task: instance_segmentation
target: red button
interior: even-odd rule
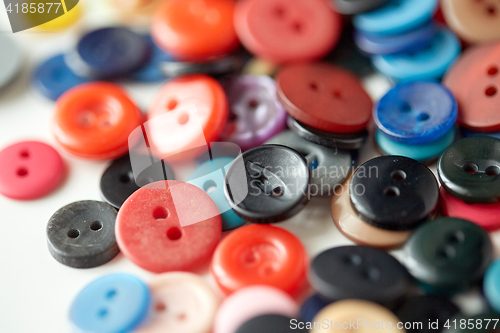
[[[58,152],[50,146],[44,143],[33,141],[27,141],[14,144],[4,149],[0,153],[0,193],[13,199],[24,200],[32,200],[43,196],[53,191],[61,182],[65,176],[64,164]]]
[[[149,271],[156,273],[191,270],[208,261],[220,240],[222,229],[222,224],[218,209],[210,197],[202,190],[193,185],[177,181],[161,181],[149,184],[132,194],[121,207],[117,216],[115,228],[116,239],[120,249],[125,256],[139,266]]]
[[[479,131],[495,132],[500,130],[500,114],[499,110],[500,100],[500,43],[497,43],[471,48],[464,52],[457,62],[448,72],[444,77],[443,82],[452,92],[455,96],[457,100],[459,108],[458,121],[460,125]]]
[[[320,130],[339,133],[348,133],[360,131],[366,128],[371,118],[373,103],[357,78],[349,72],[340,68],[324,63],[316,63],[312,64],[299,64],[286,67],[278,73],[277,79],[278,91],[278,98],[290,115],[301,122]]]
[[[254,54],[265,59],[279,63],[307,61],[319,59],[328,53],[334,46],[340,37],[342,22],[341,15],[333,11],[325,0],[243,0],[236,3],[235,18],[235,25],[238,36],[246,48]]]
[[[297,294],[304,285],[308,263],[308,256],[301,242],[296,236],[284,229],[270,225],[262,224],[254,224],[236,229],[224,239],[217,248],[212,259],[211,271],[217,283],[225,293],[230,293],[246,286],[263,284],[273,286],[293,295]]]
[[[68,91],[57,100],[53,131],[56,139],[63,148],[75,155],[82,158],[98,160],[113,159],[122,155],[128,151],[128,138],[130,133],[143,122],[141,112],[120,86],[112,83],[99,82],[80,85]]]
[[[469,204],[449,194],[442,186],[440,189],[440,205],[441,209],[446,216],[464,219],[473,222],[489,231],[495,230],[500,228],[500,202],[483,204]]]
[[[159,47],[168,53],[182,60],[191,61],[207,61],[222,57],[230,53],[238,47],[239,43],[233,24],[234,1],[230,0],[170,0],[164,2],[155,13],[152,24],[152,37]]]

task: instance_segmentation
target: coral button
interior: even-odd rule
[[[44,143],[33,141],[27,141],[14,144],[0,151],[0,193],[13,199],[24,200],[32,200],[43,196],[53,191],[61,182],[65,173],[63,160],[55,149]]]
[[[192,61],[206,61],[215,58],[220,58],[232,52],[239,44],[233,24],[234,1],[230,0],[186,0],[180,1],[170,0],[164,2],[156,12],[153,19],[151,32],[154,40],[160,48],[180,59]]]
[[[308,262],[308,257],[302,244],[298,238],[286,230],[281,228],[269,225],[260,225],[256,224],[239,228],[224,239],[217,248],[212,259],[211,271],[217,283],[225,293],[230,293],[247,286],[261,284],[276,287],[292,295],[300,291],[305,281]]]
[[[298,0],[292,1],[270,0],[245,0],[237,3],[235,13],[235,23],[236,31],[241,41],[248,50],[260,57],[278,63],[316,60],[327,54],[334,46],[340,37],[342,22],[341,16],[330,8],[326,1],[320,0]]]
[[[96,82],[81,85],[71,89],[60,97],[56,104],[56,110],[53,127],[53,132],[60,145],[72,154],[82,158],[97,160],[112,159],[125,154],[128,150],[128,138],[130,133],[142,123],[142,115],[140,111],[120,86],[112,83]]]

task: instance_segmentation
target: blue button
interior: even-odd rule
[[[447,147],[454,142],[455,136],[455,130],[453,127],[446,135],[431,143],[420,145],[409,145],[393,141],[379,130],[376,133],[376,140],[379,148],[389,155],[394,155],[403,156],[414,159],[421,162],[432,160],[442,154]]]
[[[374,11],[354,16],[353,23],[356,29],[373,34],[396,35],[413,30],[431,20],[438,5],[438,0],[392,0],[386,5]]]
[[[66,64],[64,60],[64,55],[60,54],[60,55],[55,56],[40,64],[35,70],[32,79],[33,85],[39,90],[41,94],[54,101],[58,99],[64,92],[80,84],[89,82],[92,80],[75,75]]]
[[[440,29],[433,38],[432,43],[429,47],[414,53],[408,53],[396,55],[380,55],[372,57],[372,63],[377,70],[382,74],[396,80],[404,81],[429,80],[440,80],[450,65],[456,60],[460,53],[461,49],[460,41],[453,33],[445,29]]]
[[[117,273],[104,276],[92,282],[82,289],[73,302],[70,311],[70,320],[74,327],[77,331],[109,333],[130,332],[140,324],[146,316],[150,305],[150,293],[146,284],[136,277],[129,274]]]
[[[356,44],[360,50],[366,53],[376,55],[382,55],[417,52],[429,46],[432,42],[434,36],[438,30],[436,25],[431,21],[420,28],[416,30],[403,34],[394,36],[374,35],[366,34],[361,31],[357,31],[354,36]]]
[[[492,263],[485,273],[483,284],[484,293],[489,303],[495,311],[500,312],[500,260],[496,260],[496,261]]]
[[[461,132],[464,138],[480,136],[487,136],[496,138],[500,139],[500,132],[489,132],[491,133],[483,132],[477,132],[469,129],[463,128],[462,127]]]
[[[417,145],[430,143],[445,135],[454,125],[456,121],[458,111],[456,99],[448,89],[438,83],[432,82],[411,82],[398,84],[382,97],[374,109],[374,119],[379,129],[393,140],[399,142],[410,145]]]
[[[237,215],[230,207],[224,195],[224,178],[225,172],[234,159],[235,158],[223,157],[219,157],[202,163],[190,176],[188,182],[204,190],[212,199],[219,209],[221,215],[223,226],[223,231],[231,230],[240,227],[246,222]]]
[[[137,71],[132,74],[131,77],[134,80],[142,82],[160,82],[166,80],[167,78],[161,67],[164,62],[168,62],[177,61],[177,60],[156,46],[151,37],[149,35],[145,37],[147,42],[149,46],[152,51],[151,56],[148,62]]]
[[[301,321],[306,322],[312,322],[318,313],[325,307],[331,303],[324,300],[318,294],[314,294],[304,301],[300,309],[300,317]]]

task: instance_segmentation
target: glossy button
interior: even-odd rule
[[[70,309],[69,317],[74,330],[88,332],[128,332],[134,330],[145,318],[149,309],[150,301],[150,293],[147,286],[139,279],[133,275],[121,273],[114,273],[99,278],[95,280],[82,289],[73,302]]]
[[[227,124],[219,140],[237,143],[243,152],[244,151],[262,144],[271,137],[285,129],[286,113],[283,107],[276,99],[276,85],[273,79],[267,76],[258,76],[245,75],[232,78],[223,83],[224,88],[229,100],[231,113]]]
[[[363,88],[360,81],[351,73],[337,67],[324,63],[315,63],[313,64],[299,64],[286,67],[279,72],[277,77],[278,93],[278,98],[289,114],[297,120],[316,129],[330,132],[349,133],[360,131],[366,128],[371,117],[371,112],[373,104],[370,98]]]
[[[499,280],[500,272],[500,260],[495,260],[497,261],[493,262],[486,272],[484,278],[483,285],[484,293],[489,303],[495,311],[500,311],[500,278]]]
[[[163,71],[162,67],[165,62],[174,61],[176,60],[173,57],[162,50],[155,44],[149,35],[144,37],[149,46],[150,52],[151,53],[148,61],[142,66],[138,70],[131,74],[131,79],[141,82],[159,82],[167,80],[167,75]]]
[[[430,82],[411,82],[398,84],[382,97],[374,109],[373,115],[378,128],[395,141],[408,144],[424,144],[432,142],[444,136],[451,130],[455,123],[457,117],[458,109],[456,101],[450,91],[438,83]]]
[[[443,153],[438,162],[438,173],[441,184],[450,194],[467,202],[472,203],[479,203],[498,202],[500,198],[500,139],[484,136],[478,136],[457,141],[452,145]]]
[[[202,190],[190,184],[176,181],[162,181],[149,184],[133,193],[122,206],[118,214],[116,224],[116,232],[117,242],[121,250],[126,257],[139,266],[149,271],[157,273],[180,270],[191,270],[204,263],[210,258],[221,237],[222,225],[218,209],[209,196]]]
[[[334,46],[340,37],[342,22],[341,16],[331,9],[325,1],[311,0],[303,0],[282,2],[278,0],[245,0],[237,3],[235,11],[235,25],[236,31],[242,43],[253,55],[278,63],[311,61],[324,57]]]
[[[330,0],[334,5],[334,9],[339,13],[348,15],[357,14],[374,10],[381,6],[382,6],[389,2],[389,0],[354,0],[356,1],[350,0]]]
[[[359,167],[354,174],[351,181],[349,191],[351,202],[355,211],[362,216],[365,221],[377,227],[390,230],[410,230],[423,223],[433,211],[437,204],[439,193],[437,180],[434,175],[427,167],[412,159],[400,156],[384,156],[372,159]]]
[[[303,245],[296,236],[284,229],[270,225],[262,225],[254,224],[237,229],[222,240],[215,252],[212,260],[211,269],[212,274],[220,288],[226,293],[230,293],[245,287],[253,285],[266,285],[278,288],[294,296],[301,290],[306,279],[306,273],[308,262],[308,257]]]
[[[233,333],[243,324],[247,321],[255,317],[268,314],[276,314],[294,318],[298,313],[298,305],[289,295],[278,289],[272,287],[261,285],[247,287],[239,290],[227,297],[218,309],[214,324],[214,333]]]
[[[207,333],[211,332],[212,325],[219,301],[209,285],[203,278],[191,273],[172,272],[163,274],[155,277],[148,284],[151,293],[153,306],[145,323],[134,332],[141,333],[161,333],[165,332],[188,333]]]
[[[236,159],[227,170],[224,190],[227,201],[236,214],[248,221],[260,223],[270,223],[282,221],[298,213],[307,203],[309,199],[308,193],[311,176],[306,159],[293,149],[284,146],[274,145],[265,145],[248,150]]]
[[[234,2],[230,0],[187,0],[183,1],[165,1],[154,14],[151,31],[154,41],[165,51],[182,60],[191,60],[206,61],[212,58],[219,58],[232,52],[239,44],[233,23]]]
[[[0,64],[2,64],[0,67],[0,88],[6,86],[14,78],[21,68],[23,57],[20,48],[14,40],[5,34],[1,34],[0,39],[0,48],[2,51],[0,54]]]
[[[65,168],[63,160],[57,151],[53,148],[45,143],[34,141],[25,141],[16,143],[5,148],[0,153],[0,193],[5,196],[13,199],[22,200],[30,200],[39,198],[48,194],[57,188],[61,183],[65,175]]]
[[[468,221],[454,218],[440,218],[424,225],[417,229],[408,240],[404,248],[405,264],[409,271],[420,283],[428,293],[450,294],[470,288],[473,284],[479,282],[493,258],[491,241],[486,231],[477,225]]]
[[[77,86],[61,96],[56,103],[53,130],[54,135],[59,144],[69,152],[81,158],[99,160],[116,158],[128,152],[128,138],[132,131],[142,123],[142,114],[123,89],[116,84],[103,82],[96,82]]]
[[[268,314],[253,318],[248,321],[235,331],[235,333],[252,333],[256,332],[263,333],[293,333],[291,332],[307,333],[306,329],[297,328],[293,329],[291,326],[292,318],[280,315],[274,314]]]

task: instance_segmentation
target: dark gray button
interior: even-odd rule
[[[330,0],[333,2],[334,8],[339,13],[348,15],[357,14],[373,10],[384,5],[390,1],[388,0]]]
[[[235,333],[300,333],[307,333],[307,330],[305,329],[294,328],[294,326],[291,318],[285,316],[274,314],[268,314],[255,317],[246,322],[241,326],[237,329]]]

